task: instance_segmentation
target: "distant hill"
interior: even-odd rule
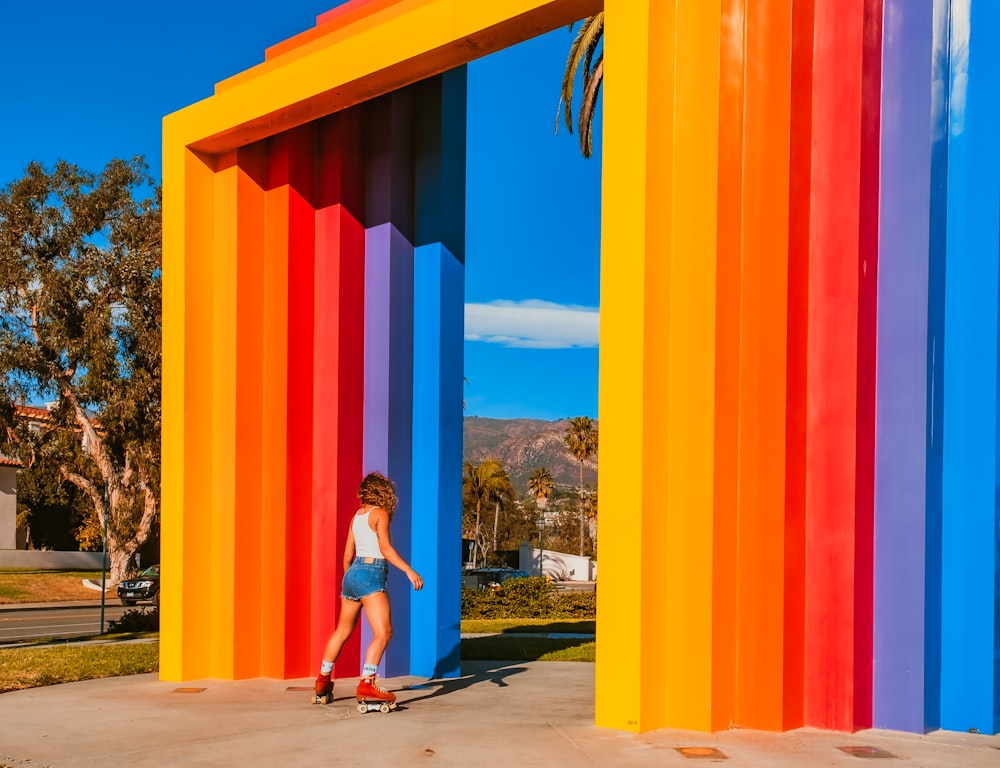
[[[576,488],[579,481],[579,464],[565,445],[564,436],[570,420],[547,421],[532,419],[495,419],[479,417],[464,417],[464,460],[477,463],[490,456],[498,458],[507,467],[516,490],[526,495],[528,477],[537,467],[545,467],[550,471],[557,486],[567,486],[567,490]],[[596,486],[597,468],[597,455],[584,464],[584,483],[592,488]]]

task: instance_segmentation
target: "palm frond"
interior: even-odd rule
[[[589,159],[592,154],[592,140],[594,115],[598,97],[603,80],[603,53],[602,52],[595,64],[590,76],[585,82],[585,89],[581,99],[578,116],[578,124],[581,148],[584,157]]]
[[[590,61],[603,33],[604,11],[585,19],[570,48],[562,81],[560,100],[557,110],[556,127],[558,133],[560,112],[569,131],[573,132],[572,117],[572,100],[576,76],[582,61],[586,60],[585,72],[589,70]]]

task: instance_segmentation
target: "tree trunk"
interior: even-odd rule
[[[493,530],[492,547],[495,556],[497,552],[497,544],[498,522],[500,506],[499,502],[495,502],[495,513]]]
[[[579,540],[579,555],[583,557],[584,553],[585,532],[586,514],[584,500],[583,477],[583,460],[579,461],[579,502],[580,506],[579,513],[580,517]]]
[[[476,512],[476,522],[474,536],[473,559],[473,568],[478,567],[478,557],[480,545],[480,505],[477,501]]]
[[[133,559],[135,551],[118,545],[109,534],[108,547],[108,558],[110,565],[110,575],[108,581],[108,589],[113,590],[119,582],[129,577],[133,568]]]

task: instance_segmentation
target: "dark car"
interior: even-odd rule
[[[120,582],[117,588],[117,592],[122,604],[128,606],[132,606],[139,602],[149,602],[155,606],[159,606],[159,587],[160,565],[154,565],[141,572],[137,577]]]
[[[527,578],[531,575],[524,571],[511,568],[477,568],[468,570],[464,574],[463,582],[466,587],[474,590],[483,589],[499,589],[504,582],[510,579]]]

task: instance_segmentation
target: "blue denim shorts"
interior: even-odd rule
[[[357,558],[348,569],[344,576],[342,586],[342,598],[356,602],[369,595],[379,592],[385,592],[388,569],[388,562],[383,559],[375,559],[370,563],[366,563]]]

